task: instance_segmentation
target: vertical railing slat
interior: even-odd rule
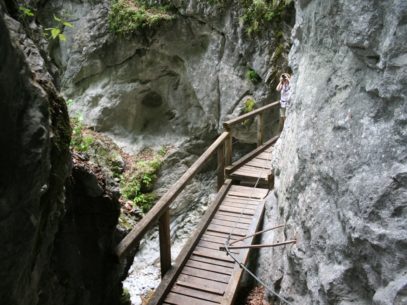
[[[169,209],[168,207],[159,219],[159,235],[160,253],[161,273],[161,277],[164,277],[165,273],[171,268],[171,249],[170,226],[170,216]]]
[[[217,182],[218,190],[221,188],[224,183],[225,177],[225,144],[224,142],[222,146],[221,144],[218,148],[217,153],[217,164],[218,168],[217,177]]]
[[[263,113],[259,113],[258,115],[257,126],[257,146],[261,146],[263,144],[264,140],[264,117]]]

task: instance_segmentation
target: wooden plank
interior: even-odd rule
[[[230,190],[228,191],[228,195],[233,195],[234,192],[244,192],[252,194],[253,192],[256,196],[256,198],[262,199],[268,194],[268,190],[261,189],[250,187],[242,186],[232,185]]]
[[[203,285],[193,283],[189,281],[188,282],[184,281],[177,281],[175,284],[175,285],[189,288],[203,291],[207,292],[221,296],[223,296],[224,292],[224,289],[219,289],[219,287],[215,288],[211,288],[202,286]]]
[[[130,233],[125,236],[116,247],[115,252],[119,259],[127,255],[130,250],[136,245],[144,235],[166,210],[172,202],[184,188],[187,184],[194,176],[205,164],[206,162],[223,142],[229,136],[229,132],[223,132],[216,140],[194,163],[183,175],[158,201],[151,209],[135,226]]]
[[[241,278],[243,274],[243,270],[240,266],[236,264],[231,279],[225,292],[224,297],[221,302],[221,305],[229,305],[234,303],[236,296],[236,291]],[[264,200],[258,207],[254,216],[253,221],[248,230],[247,235],[251,235],[255,233],[258,229],[260,222],[261,217],[263,216],[264,210]],[[246,264],[248,259],[249,249],[244,249],[246,250],[242,250],[239,259],[240,263]],[[246,240],[247,245],[253,243],[254,235]]]
[[[257,206],[262,199],[253,198],[245,197],[244,198],[230,195],[227,195],[224,199],[224,201],[229,201],[240,202],[253,204]]]
[[[247,209],[253,211],[255,211],[257,206],[250,205],[242,203],[230,202],[224,202],[223,201],[222,206],[227,206],[241,208]]]
[[[199,285],[207,290],[209,289],[213,291],[217,291],[218,294],[222,294],[225,290],[227,288],[228,284],[214,281],[197,277],[190,275],[183,274],[181,273],[178,278],[177,283],[182,282],[190,283],[194,285]]]
[[[243,224],[239,222],[235,221],[234,222],[232,221],[223,220],[213,219],[211,223],[218,225],[220,225],[230,227],[234,227],[242,229],[248,229],[249,225],[250,224]]]
[[[257,160],[261,160],[264,161],[272,163],[271,162],[272,154],[267,152],[263,152],[259,154],[256,157]]]
[[[219,251],[212,251],[204,249],[205,250],[201,251],[197,249],[193,253],[194,255],[203,257],[210,258],[222,261],[231,262],[233,263],[234,261],[223,252]]]
[[[279,136],[277,135],[266,142],[261,146],[257,148],[237,161],[235,162],[231,165],[225,168],[226,174],[228,175],[232,172],[233,172],[240,167],[250,160],[252,159],[262,152],[273,144],[278,140]]]
[[[248,170],[243,167],[242,167],[230,174],[231,177],[236,176],[243,176],[243,177],[247,176],[247,177],[259,179],[266,180],[269,174],[269,172],[258,170],[260,171],[252,171]]]
[[[242,115],[238,117],[227,121],[223,124],[225,129],[227,130],[231,130],[231,127],[234,125],[244,121],[261,113],[269,109],[274,108],[279,106],[279,101],[277,101],[252,111],[248,113]]]
[[[220,247],[221,247],[225,244],[221,244],[213,243],[209,241],[201,240],[198,244],[197,248],[195,249],[200,250],[204,249],[203,251],[211,250],[216,251],[220,251]],[[231,249],[233,250],[230,251],[237,254],[239,253],[238,250]]]
[[[199,269],[193,268],[195,267],[184,266],[183,271],[182,269],[182,274],[189,275],[201,278],[210,280],[215,282],[219,282],[227,284],[229,281],[230,277],[229,275],[221,274],[206,270]]]
[[[218,213],[213,219],[214,220],[220,220],[233,221],[231,222],[238,221],[239,223],[246,224],[250,224],[251,222],[252,221],[246,218],[239,217],[239,215],[235,216],[230,216],[234,214],[222,214]]]
[[[189,259],[185,266],[193,267],[199,269],[211,271],[218,273],[229,275],[231,275],[233,270],[232,268],[225,267],[202,262],[198,261],[190,260]]]
[[[226,234],[233,233],[234,235],[245,236],[246,234],[246,230],[237,228],[226,227],[214,224],[210,224],[208,227],[208,231],[213,231],[223,233],[228,233]]]
[[[205,253],[206,255],[218,258],[229,259],[229,258],[224,251],[219,250],[220,247],[219,247],[215,249],[205,248],[207,247],[196,246],[195,249],[194,253]],[[239,250],[231,250],[234,251],[232,252],[237,254]],[[227,260],[230,261],[232,260]]]
[[[233,269],[234,265],[234,262],[227,261],[217,260],[213,258],[205,257],[201,256],[191,255],[189,262],[190,261],[194,261],[206,263],[210,264],[214,266],[220,266],[224,267],[231,268]]]
[[[225,239],[229,238],[229,233],[225,233],[212,231],[206,231],[205,234],[206,235],[221,237],[224,237]],[[241,236],[239,235],[231,234],[230,236],[230,240],[236,240],[241,238]]]
[[[214,303],[206,300],[203,300],[187,296],[171,292],[171,293],[168,294],[165,300],[167,302],[171,304],[185,304],[204,305],[214,305]]]
[[[233,213],[226,212],[220,211],[219,210],[216,214],[216,216],[224,216],[237,217],[241,219],[245,219],[246,217],[246,220],[250,220],[250,224],[252,220],[252,217],[249,215],[237,215]]]
[[[174,286],[171,290],[171,292],[188,296],[198,299],[206,300],[209,301],[219,303],[221,299],[220,295],[205,291],[188,287],[186,287],[179,285],[174,285]]]
[[[165,274],[171,267],[171,248],[170,225],[170,215],[169,208],[166,208],[165,213],[160,217],[159,222],[159,237],[160,253],[160,257],[161,277],[163,278]]]
[[[250,211],[241,209],[242,208],[225,207],[221,207],[220,206],[219,211],[228,212],[236,214],[251,215],[255,214],[254,213]],[[224,231],[220,231],[218,232],[222,232]],[[216,231],[215,229],[214,231]]]
[[[177,258],[173,267],[168,271],[155,291],[154,295],[152,297],[149,302],[149,305],[156,305],[161,303],[175,281],[182,268],[185,264],[188,258],[193,251],[195,246],[198,242],[200,237],[206,229],[210,221],[213,217],[218,207],[226,195],[228,190],[231,186],[231,179],[227,180],[218,193],[214,201],[208,208],[194,232],[181,251]]]
[[[247,165],[255,167],[264,168],[262,169],[267,169],[271,170],[271,162],[262,159],[258,159],[256,158],[246,163],[245,165]]]
[[[256,167],[247,165],[245,165],[243,166],[236,171],[238,171],[243,170],[255,173],[267,173],[271,172],[271,169],[265,168]]]
[[[230,178],[237,181],[242,181],[246,183],[253,183],[263,184],[267,183],[268,186],[268,182],[266,178],[261,178],[259,181],[258,177],[250,177],[246,175],[238,175],[234,173],[227,176]]]
[[[225,198],[222,204],[241,204],[245,205],[249,207],[256,208],[258,205],[259,201],[255,201],[249,200],[250,198],[232,197],[230,198]]]

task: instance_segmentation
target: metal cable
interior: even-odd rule
[[[237,260],[229,250],[228,247],[227,243],[225,241],[225,248],[228,255],[243,269],[249,274],[258,282],[270,292],[283,301],[287,304],[289,305],[293,305],[290,302],[278,293],[268,286],[259,278],[253,273],[243,264]]]

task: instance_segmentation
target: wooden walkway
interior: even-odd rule
[[[230,179],[226,181],[196,230],[195,234],[187,243],[186,249],[180,255],[169,274],[164,277],[153,298],[149,304],[196,305],[212,305],[216,304],[227,305],[233,304],[243,271],[226,252],[220,250],[230,236],[230,241],[234,241],[253,234],[257,231],[264,212],[264,199],[269,192],[269,188],[251,187],[233,184],[239,182],[245,182],[260,178],[269,185],[272,174],[270,167],[273,140],[260,147],[242,163],[238,161],[228,169]],[[244,264],[248,262],[249,248],[239,250],[234,249],[230,252]],[[252,245],[254,237],[250,237],[234,244],[233,246]]]
[[[249,247],[231,249],[230,256],[221,250],[227,240],[236,241],[233,246],[247,246],[253,243],[252,235],[257,231],[264,212],[264,199],[273,185],[274,180],[271,164],[272,145],[278,140],[279,134],[264,142],[264,123],[267,113],[280,105],[277,101],[223,123],[225,130],[155,204],[152,208],[118,244],[114,252],[119,260],[126,259],[134,251],[145,234],[156,224],[159,228],[160,262],[162,281],[148,302],[149,305],[167,304],[178,305],[232,305],[244,270],[230,257],[234,256],[242,265],[248,263]],[[171,256],[170,216],[169,207],[192,179],[213,156],[217,156],[217,178],[218,192],[215,199],[202,217],[200,222],[173,264]],[[257,118],[257,148],[236,162],[232,163],[233,127],[250,118]]]
[[[230,304],[233,298],[242,273],[240,267],[235,265],[233,259],[218,249],[228,240],[229,233],[232,241],[254,233],[258,227],[259,221],[263,213],[264,197],[268,194],[268,189],[255,189],[248,187],[232,185],[228,191],[224,199],[203,233],[175,282],[164,299],[163,304],[184,305],[201,305]],[[234,255],[244,262],[248,259],[248,249],[231,251]],[[235,244],[236,246],[253,243],[251,238]]]
[[[260,184],[269,184],[272,179],[271,158],[272,151],[272,147],[265,150],[257,155],[252,159],[236,169],[230,171],[229,175],[232,179],[240,181],[245,181],[249,180],[255,182],[259,179]]]

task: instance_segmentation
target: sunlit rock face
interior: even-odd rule
[[[53,55],[62,70],[62,85],[65,96],[74,100],[73,110],[83,115],[85,123],[92,125],[98,130],[112,134],[133,146],[155,145],[166,143],[177,143],[192,136],[210,139],[222,128],[222,122],[231,115],[238,115],[242,107],[242,98],[249,94],[254,95],[259,106],[272,101],[276,97],[274,78],[271,85],[265,82],[267,74],[278,70],[284,61],[285,52],[278,58],[273,58],[277,45],[273,28],[264,31],[261,35],[249,38],[239,21],[241,13],[232,1],[223,8],[201,1],[186,1],[172,1],[178,8],[175,18],[153,29],[145,29],[127,37],[120,37],[109,31],[108,16],[110,1],[95,1],[80,3],[73,1],[50,1],[45,8],[44,18],[63,12],[69,12],[74,28],[65,28],[67,42],[54,46]],[[254,84],[245,76],[250,66],[263,78],[260,83]],[[289,20],[277,30],[284,34],[287,41],[291,30]],[[251,143],[255,137],[251,134],[242,138]],[[280,46],[288,50],[288,43],[279,42]]]
[[[276,192],[269,200],[267,224],[286,223],[285,229],[265,237],[268,242],[296,238],[297,245],[262,251],[262,276],[267,279],[269,284],[294,304],[369,304],[386,305],[407,303],[407,58],[407,1],[335,1],[296,1],[297,22],[293,32],[294,46],[290,54],[290,62],[294,70],[294,96],[284,131],[273,163],[280,174]]]

